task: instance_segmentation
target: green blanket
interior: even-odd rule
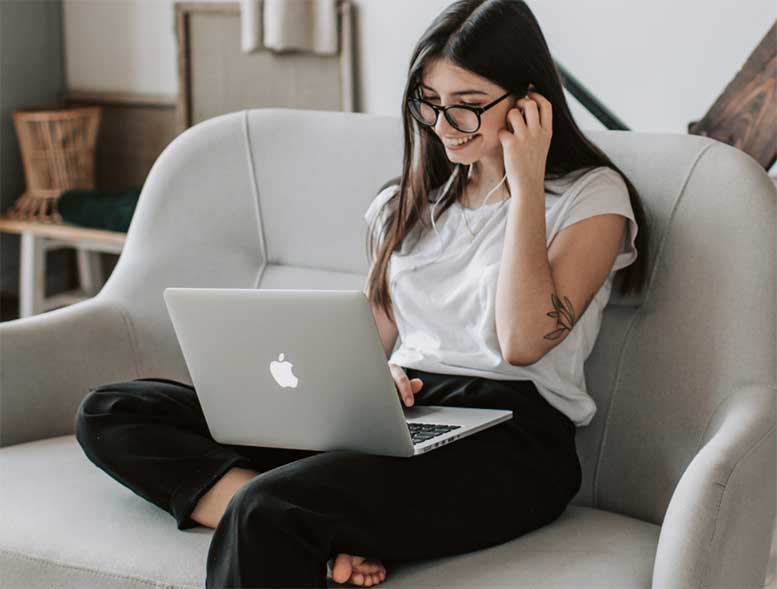
[[[64,191],[56,202],[56,209],[66,223],[78,226],[109,230],[119,232],[127,232],[141,191],[142,186],[133,186],[128,188],[114,189],[72,189]]]

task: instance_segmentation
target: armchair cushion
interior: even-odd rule
[[[181,531],[170,516],[94,467],[87,459],[73,436],[66,435],[9,447],[0,451],[0,470],[4,478],[0,490],[0,568],[4,587],[32,589],[132,588],[167,587],[171,589],[204,587],[206,555],[213,530],[200,526]],[[589,507],[571,506],[552,524],[498,546],[457,556],[399,564],[380,587],[431,587],[467,589],[474,587],[542,587],[548,589],[648,588],[661,527],[629,517]],[[335,582],[329,579],[329,587],[345,587]]]

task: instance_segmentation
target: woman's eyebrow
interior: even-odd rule
[[[463,90],[450,93],[453,96],[457,96],[473,94],[487,95],[488,93],[479,90],[473,89],[469,89],[467,90]],[[423,83],[419,84],[425,88],[431,91],[436,93],[432,88],[428,86]]]

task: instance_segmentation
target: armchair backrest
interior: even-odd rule
[[[660,523],[676,484],[698,449],[706,442],[717,406],[737,389],[750,383],[777,383],[777,273],[775,269],[775,222],[777,191],[764,170],[744,152],[703,136],[589,130],[586,135],[608,154],[638,188],[651,225],[651,262],[647,287],[639,296],[620,297],[617,278],[597,342],[586,364],[587,388],[599,407],[591,424],[577,431],[578,448],[584,471],[583,487],[574,501]],[[402,129],[399,117],[344,112],[267,108],[234,112],[201,122],[175,138],[157,159],[144,184],[121,257],[99,297],[123,308],[134,335],[137,369],[143,375],[191,381],[162,298],[165,287],[362,289],[368,269],[363,213],[380,186],[401,171]]]

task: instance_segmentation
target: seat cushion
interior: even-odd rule
[[[204,586],[206,557],[212,531],[200,526],[184,532],[178,530],[172,516],[139,496],[90,462],[73,436],[69,435],[0,448],[0,570],[1,586],[12,588],[145,588],[150,586],[199,587]]]
[[[609,512],[571,504],[560,517],[550,524],[501,545],[461,555],[401,564],[380,587],[393,588],[423,588],[468,589],[475,587],[494,589],[609,589],[648,589],[651,585],[653,565],[661,526]],[[334,583],[334,587],[346,586]]]
[[[8,447],[0,449],[0,576],[4,588],[146,588],[156,586],[176,588],[204,586],[206,557],[213,530],[202,526],[179,531],[172,516],[135,494],[91,463],[84,455],[72,434]],[[660,526],[601,510],[572,505],[553,523],[507,543],[479,551],[437,559],[402,563],[391,570],[382,588],[447,587],[532,587],[555,588],[649,587]],[[352,586],[329,580],[328,587]]]

